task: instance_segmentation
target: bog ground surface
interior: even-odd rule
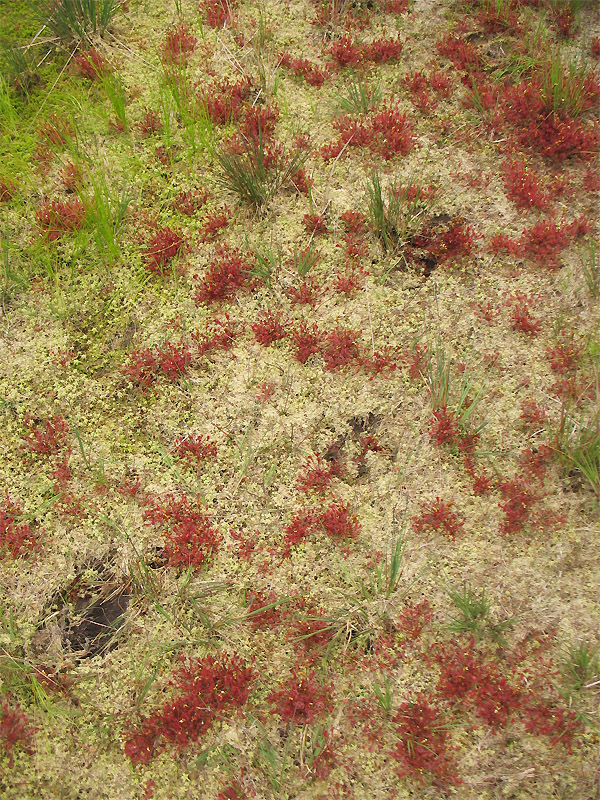
[[[13,0],[1,11],[0,150],[0,795],[7,800],[368,798],[599,799],[600,371],[599,154],[600,22],[597,4],[583,0],[372,1],[144,0]]]

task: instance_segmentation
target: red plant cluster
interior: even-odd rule
[[[294,75],[303,77],[307,84],[316,88],[320,88],[328,77],[327,71],[321,69],[315,64],[306,59],[294,59],[289,52],[285,52],[280,56],[279,64],[285,68],[289,69]]]
[[[0,507],[0,559],[6,552],[14,559],[27,554],[38,548],[38,536],[27,522],[18,522],[18,518],[23,514],[23,508],[21,504],[10,500],[7,488],[6,493],[6,501],[4,507]]]
[[[273,343],[286,337],[287,334],[281,312],[274,312],[269,310],[260,314],[258,320],[250,326],[253,331],[257,342],[264,346],[269,346]]]
[[[143,514],[144,519],[164,532],[165,540],[164,550],[169,565],[178,568],[187,568],[191,566],[199,569],[208,562],[221,543],[220,533],[210,524],[210,516],[199,509],[199,496],[193,504],[183,492],[179,498],[171,494],[147,508]]]
[[[339,67],[354,66],[367,63],[385,63],[398,60],[403,47],[402,41],[398,38],[381,39],[368,43],[354,41],[347,32],[338,40],[332,43],[329,51]]]
[[[291,338],[295,346],[295,350],[294,357],[301,363],[305,363],[314,354],[320,352],[320,342],[322,335],[314,323],[310,328],[307,323],[302,320],[299,327],[291,331]]]
[[[553,219],[541,220],[529,228],[524,229],[519,239],[513,239],[503,234],[492,237],[489,248],[496,253],[504,251],[516,256],[523,254],[528,257],[536,264],[552,270],[558,269],[560,265],[559,260],[560,253],[577,238],[589,231],[589,224],[583,216],[568,224],[558,225]]]
[[[241,132],[246,140],[257,146],[261,143],[271,142],[273,138],[279,114],[277,108],[266,105],[264,106],[254,106],[246,109],[240,127]]]
[[[337,158],[347,147],[364,147],[379,155],[385,160],[389,160],[397,155],[406,155],[414,148],[414,137],[411,123],[407,116],[401,111],[399,106],[390,104],[358,121],[347,116],[343,116],[334,121],[334,126],[340,131],[341,135],[338,141],[324,146],[321,150],[322,157],[326,160]]]
[[[552,745],[563,744],[570,753],[577,735],[581,733],[583,728],[582,722],[574,710],[565,708],[548,702],[539,702],[528,707],[526,712],[525,725],[527,732],[537,735],[548,736]]]
[[[49,118],[40,128],[38,133],[41,139],[45,140],[51,145],[58,147],[63,147],[72,138],[74,133],[72,125],[67,119],[62,119],[53,113]]]
[[[431,697],[421,693],[413,699],[401,704],[393,719],[399,739],[390,756],[399,762],[398,777],[412,777],[424,786],[429,782],[440,788],[444,788],[462,783],[456,773],[457,768],[451,754],[453,749],[449,742],[448,725],[440,713],[433,705]]]
[[[323,235],[327,233],[327,217],[323,214],[305,214],[303,218],[303,223],[305,228],[308,233],[316,235]]]
[[[447,262],[469,257],[472,253],[478,236],[471,226],[466,225],[462,218],[456,218],[448,228],[441,230],[431,229],[427,224],[421,232],[414,236],[412,240],[412,246],[417,249],[424,249],[438,265]]]
[[[480,63],[480,57],[476,49],[472,43],[459,36],[449,33],[436,43],[436,48],[439,53],[449,59],[458,70],[472,70],[478,67]]]
[[[233,248],[223,244],[217,252],[215,261],[209,268],[204,276],[200,279],[196,279],[197,290],[194,296],[195,302],[200,305],[228,299],[240,289],[249,287],[252,283],[252,277],[250,273],[251,265],[247,257],[242,254],[237,248]]]
[[[543,463],[538,469],[538,475],[534,474],[536,469],[528,468],[525,473],[519,473],[513,479],[501,482],[499,486],[500,492],[504,500],[498,504],[504,515],[504,519],[501,525],[502,533],[509,535],[521,532],[525,526],[534,526],[545,530],[556,526],[564,522],[565,518],[561,515],[538,508],[539,501],[545,496],[541,490],[537,490],[532,487],[532,480],[536,478],[541,482],[539,469],[543,469]]]
[[[147,764],[170,744],[180,751],[209,731],[218,720],[241,708],[247,701],[255,675],[252,669],[235,653],[231,655],[221,654],[217,657],[209,656],[191,660],[176,670],[170,684],[176,691],[175,697],[165,703],[163,707],[141,722],[139,728],[131,732],[124,746],[125,755],[130,759],[133,765]]]
[[[446,99],[450,96],[453,85],[453,80],[446,73],[435,71],[430,72],[429,74],[423,71],[411,72],[403,78],[403,83],[406,87],[410,95],[413,105],[423,111],[427,111],[433,108],[437,105],[439,99]]]
[[[203,461],[207,459],[212,459],[217,457],[217,451],[215,443],[211,441],[209,437],[199,434],[199,435],[187,437],[180,437],[176,439],[172,448],[172,452],[187,460],[190,465],[194,464],[198,465]]]
[[[505,727],[511,715],[520,708],[522,701],[521,692],[510,686],[505,678],[500,674],[496,665],[475,652],[472,640],[467,646],[443,646],[436,655],[441,669],[437,689],[440,695],[453,703],[460,702],[466,709],[473,705],[476,714],[493,728]]]
[[[191,337],[196,341],[198,354],[202,357],[207,355],[216,350],[227,350],[231,348],[234,343],[237,336],[237,328],[236,323],[231,322],[229,317],[226,313],[223,318],[213,317],[208,324],[206,333],[203,335],[196,331]]]
[[[515,133],[517,143],[524,148],[532,148],[544,157],[552,161],[562,161],[571,157],[578,157],[584,160],[591,160],[597,155],[600,142],[600,127],[596,121],[576,119],[564,110],[554,111],[545,101],[540,82],[535,78],[530,82],[524,82],[505,89],[501,102],[498,123],[500,127],[506,126]],[[579,100],[581,112],[593,107],[597,103],[599,91],[596,84],[589,82],[584,87]]]
[[[563,335],[554,347],[548,347],[546,350],[552,371],[558,374],[571,373],[577,370],[580,364],[582,355],[584,351],[583,344],[575,342],[573,333],[569,335]]]
[[[26,414],[23,420],[25,427],[30,431],[30,435],[23,437],[24,445],[31,452],[43,455],[52,455],[57,453],[66,445],[66,438],[69,431],[69,426],[65,419],[60,415],[54,415],[51,419],[39,420],[33,418],[30,414]]]
[[[292,305],[308,305],[315,308],[321,288],[314,279],[310,278],[302,281],[299,286],[292,285],[287,289],[286,294]]]
[[[400,613],[399,618],[396,624],[397,629],[404,639],[413,642],[419,638],[424,628],[433,619],[433,610],[430,604],[426,599],[417,603],[410,601],[406,602],[403,609]]]
[[[140,122],[136,126],[139,131],[146,137],[158,134],[162,131],[163,127],[162,123],[157,113],[153,110],[146,108]]]
[[[343,468],[339,461],[326,461],[319,453],[310,457],[302,466],[297,481],[297,486],[298,490],[306,493],[316,492],[314,493],[323,494],[330,488],[331,480],[335,477],[340,477],[343,471]]]
[[[340,540],[355,538],[360,534],[361,526],[356,515],[351,513],[348,504],[339,501],[331,503],[320,515],[319,521],[328,536],[333,539]]]
[[[213,28],[224,28],[227,24],[231,24],[232,20],[232,12],[237,8],[237,0],[202,0],[199,4],[199,10],[205,14],[206,21],[209,26]]]
[[[438,446],[449,445],[456,445],[460,437],[460,432],[454,412],[448,410],[446,406],[443,406],[433,412],[433,419],[431,420],[430,437],[435,441]]]
[[[11,201],[17,190],[15,183],[11,180],[7,178],[2,178],[4,179],[0,179],[0,203],[7,203]]]
[[[324,360],[326,369],[330,371],[336,371],[344,367],[360,363],[361,355],[357,339],[361,332],[338,327],[325,335],[321,346],[321,350]]]
[[[145,258],[146,268],[151,272],[160,275],[164,274],[167,265],[177,254],[183,246],[184,242],[180,234],[169,227],[166,227],[155,232],[150,241],[145,254]]]
[[[212,123],[224,125],[240,119],[246,101],[250,94],[250,82],[245,78],[233,84],[226,79],[205,90],[201,90],[200,98]]]
[[[172,208],[189,217],[193,217],[196,211],[206,203],[209,197],[208,192],[202,189],[192,190],[179,192],[172,202]]]
[[[508,196],[515,204],[517,208],[529,208],[533,207],[542,210],[548,207],[551,202],[551,193],[544,185],[543,181],[533,170],[528,168],[524,158],[503,161],[501,168],[502,179]]]
[[[73,60],[76,70],[79,75],[92,81],[100,79],[110,71],[110,66],[106,59],[94,48],[80,52],[75,56]]]
[[[515,303],[511,311],[511,321],[513,329],[519,332],[524,333],[530,336],[536,336],[540,332],[541,320],[535,319],[532,315],[529,306],[529,302],[527,297],[520,295],[515,298]]]
[[[122,368],[122,373],[127,376],[138,389],[143,392],[153,386],[161,376],[172,382],[176,382],[182,376],[186,374],[188,366],[191,362],[191,354],[186,345],[181,341],[178,345],[168,342],[167,343],[142,350],[134,350],[130,356],[130,363]]]
[[[289,555],[291,547],[296,545],[313,533],[322,530],[331,538],[337,540],[346,540],[355,538],[360,534],[361,526],[357,516],[351,513],[348,505],[340,501],[333,501],[321,514],[313,510],[302,509],[295,513],[284,531],[284,555]]]
[[[180,23],[167,32],[165,39],[160,51],[163,62],[167,64],[186,65],[195,49],[196,48],[197,40],[190,31],[189,26],[185,23]]]
[[[17,703],[12,706],[7,697],[0,707],[0,742],[8,758],[8,768],[12,769],[14,765],[14,752],[16,748],[21,748],[26,754],[32,754],[34,750],[31,741],[34,734],[37,729],[31,726],[28,718]]]
[[[457,513],[452,510],[453,502],[451,501],[445,502],[437,496],[433,501],[427,502],[422,505],[420,514],[412,518],[413,529],[418,533],[428,530],[442,533],[447,536],[453,541],[455,536],[463,532],[463,520]]]
[[[54,241],[60,238],[64,233],[73,232],[82,228],[85,223],[86,212],[82,202],[78,197],[63,202],[58,200],[46,201],[36,212],[38,223],[44,234],[49,241]]]
[[[212,241],[216,238],[220,231],[224,230],[228,225],[231,217],[231,213],[228,207],[225,206],[220,209],[215,209],[207,213],[203,223],[199,238],[203,242],[208,242]]]
[[[314,678],[314,672],[305,677],[300,677],[296,671],[292,671],[289,680],[281,686],[281,690],[271,693],[269,699],[275,711],[285,722],[301,725],[307,725],[321,718],[333,709],[332,694],[332,686],[324,686],[316,682]]]

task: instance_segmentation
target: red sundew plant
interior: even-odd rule
[[[240,289],[248,287],[251,283],[251,271],[252,265],[248,257],[243,255],[237,248],[231,248],[227,245],[222,245],[216,254],[215,261],[201,279],[196,279],[197,290],[194,296],[195,302],[200,305],[228,299]]]
[[[174,443],[171,451],[174,453],[187,460],[189,464],[199,466],[201,462],[210,459],[215,459],[217,456],[217,451],[215,443],[207,436],[199,434],[195,436],[177,438]]]
[[[198,209],[200,209],[207,201],[209,197],[208,192],[200,189],[179,192],[172,202],[172,208],[188,217],[193,217]]]
[[[38,132],[40,137],[56,147],[62,147],[66,145],[69,140],[73,137],[74,132],[71,123],[65,119],[61,119],[53,114],[41,127]]]
[[[479,66],[480,61],[480,57],[474,46],[469,42],[458,36],[449,33],[436,43],[436,48],[439,53],[449,59],[458,70],[472,70]]]
[[[348,504],[338,501],[330,504],[319,516],[319,521],[328,536],[333,539],[340,540],[352,539],[358,537],[361,531],[361,526],[356,515],[350,513]]]
[[[327,233],[327,217],[323,214],[306,214],[303,219],[303,223],[305,228],[308,233],[316,235],[323,235]]]
[[[231,217],[231,213],[228,207],[225,206],[221,209],[216,209],[207,213],[203,226],[200,232],[200,241],[205,242],[214,241],[219,233],[227,227]]]
[[[353,41],[349,34],[344,34],[340,39],[332,43],[329,51],[339,67],[356,66],[365,63],[385,63],[399,59],[404,43],[399,39],[381,39],[368,43],[361,43]]]
[[[82,228],[85,223],[86,213],[84,206],[79,197],[64,201],[54,200],[45,202],[36,212],[37,221],[45,237],[50,241],[57,241],[64,233],[74,232]]]
[[[80,52],[74,57],[73,61],[76,71],[80,76],[92,81],[99,80],[111,71],[110,65],[104,57],[94,48]]]
[[[321,341],[323,335],[314,323],[310,328],[307,323],[302,321],[297,329],[291,331],[290,337],[295,347],[294,357],[301,363],[306,363],[310,356],[321,351]]]
[[[520,418],[524,426],[528,428],[543,428],[547,420],[546,410],[539,405],[534,399],[528,399],[522,402]]]
[[[169,262],[176,256],[183,246],[184,242],[180,234],[169,227],[166,227],[157,231],[152,237],[146,251],[145,258],[146,268],[151,272],[158,275],[163,275]]]
[[[330,462],[325,460],[319,453],[310,457],[302,466],[296,484],[299,491],[306,493],[314,492],[320,494],[326,493],[330,488],[331,481],[335,477],[340,477],[343,473],[343,467],[341,463],[337,461]]]
[[[501,173],[507,195],[515,204],[517,208],[529,208],[534,207],[541,210],[545,209],[550,205],[551,197],[540,178],[533,170],[528,168],[524,159],[505,160],[501,167]]]
[[[433,617],[433,610],[430,604],[426,599],[418,603],[410,601],[406,602],[403,609],[400,614],[396,626],[403,639],[412,642],[416,641],[420,637],[423,630],[431,621]]]
[[[170,566],[184,569],[192,566],[199,569],[208,563],[221,544],[222,538],[218,531],[211,525],[209,515],[199,509],[199,496],[193,504],[183,492],[179,498],[171,494],[147,508],[143,514],[145,520],[162,531],[165,537],[164,551]]]
[[[250,324],[257,341],[264,346],[269,346],[274,342],[282,340],[287,337],[286,327],[281,312],[274,312],[269,310],[260,314],[257,322]]]
[[[357,341],[360,331],[351,330],[338,327],[326,335],[322,342],[322,351],[326,369],[330,371],[336,371],[344,367],[352,365],[359,365],[361,357],[360,350]]]
[[[428,74],[423,71],[411,72],[403,78],[403,83],[407,89],[411,97],[411,101],[415,106],[423,111],[427,111],[433,108],[437,105],[438,99],[447,99],[451,94],[453,83],[452,79],[444,73],[435,71]],[[430,93],[433,92],[435,96]]]
[[[241,132],[246,139],[258,145],[260,142],[267,143],[272,140],[275,132],[275,128],[279,115],[278,109],[270,106],[255,106],[246,109],[240,125]]]
[[[525,715],[525,728],[527,732],[539,736],[548,736],[552,745],[562,744],[571,753],[573,745],[577,743],[577,736],[583,732],[583,723],[574,710],[565,708],[555,704],[542,701],[531,705],[527,709]]]
[[[554,220],[542,220],[528,229],[524,229],[520,241],[520,249],[538,265],[553,270],[559,267],[558,259],[560,254],[572,241],[588,231],[589,227],[586,218],[579,218],[568,224],[558,226]]]
[[[169,342],[142,350],[134,350],[130,356],[130,363],[122,367],[122,371],[140,391],[144,392],[150,388],[162,377],[173,383],[177,381],[186,374],[187,369],[191,362],[191,354],[186,345],[181,341],[178,345]]]
[[[512,309],[511,314],[511,322],[513,329],[519,332],[524,333],[532,337],[536,336],[540,333],[541,321],[533,317],[526,301],[522,300],[516,303]]]
[[[522,706],[522,692],[509,685],[507,681],[499,672],[495,664],[486,660],[474,650],[472,640],[467,646],[442,647],[437,655],[441,669],[437,690],[438,694],[454,703],[459,702],[467,709],[472,705],[477,715],[493,728],[505,727],[511,716]]]
[[[414,147],[414,136],[411,122],[398,106],[390,105],[359,120],[344,116],[335,120],[334,125],[341,133],[339,140],[323,147],[320,152],[325,161],[339,157],[341,153],[350,147],[364,147],[379,155],[385,160],[389,160],[398,155],[407,155]]]
[[[300,677],[296,671],[292,670],[291,675],[287,682],[282,685],[279,691],[271,693],[269,700],[273,706],[275,711],[284,721],[299,725],[307,725],[323,717],[333,709],[333,685],[325,686],[316,682],[314,678],[314,671],[305,677]]]
[[[422,505],[420,514],[412,518],[413,529],[418,533],[425,531],[433,531],[441,533],[454,541],[456,535],[463,532],[464,523],[461,517],[457,513],[452,510],[454,503],[451,501],[446,502],[437,497],[433,501],[427,502]]]
[[[393,719],[400,739],[390,754],[400,764],[397,773],[400,777],[409,777],[415,779],[422,785],[429,783],[440,788],[445,788],[462,783],[457,775],[457,768],[452,757],[453,748],[449,741],[449,725],[441,714],[433,705],[433,698],[424,694],[419,694],[413,699],[401,704]]]
[[[552,371],[557,374],[571,373],[577,370],[581,365],[582,357],[584,353],[584,347],[583,343],[577,343],[572,332],[569,334],[564,334],[553,347],[547,347],[546,351],[550,365]]]
[[[185,23],[180,23],[168,32],[160,52],[163,62],[170,64],[187,65],[192,54],[196,48],[197,40],[191,32],[189,26]]]
[[[232,13],[237,6],[237,0],[202,0],[199,4],[199,10],[205,14],[206,21],[210,28],[224,28],[227,24],[231,24],[232,20]]]
[[[163,130],[163,126],[159,116],[153,109],[145,109],[142,119],[137,123],[136,128],[141,132],[143,136],[147,137],[159,134]]]
[[[7,488],[5,506],[0,508],[0,560],[7,552],[13,559],[28,555],[39,548],[38,534],[32,530],[31,526],[25,522],[18,522],[18,518],[22,516],[23,508],[20,502],[14,502],[10,500]]]
[[[317,65],[311,62],[307,59],[295,59],[287,51],[280,56],[279,65],[291,71],[294,75],[303,77],[307,84],[320,89],[328,76],[327,70],[323,70]]]
[[[500,493],[504,499],[499,506],[505,516],[501,524],[501,532],[506,535],[511,535],[519,533],[526,527],[535,527],[547,530],[556,527],[565,521],[564,516],[536,507],[546,494],[532,489],[531,482],[535,477],[529,469],[529,474],[519,474],[509,481],[504,481],[499,484]]]
[[[23,420],[25,427],[30,431],[30,435],[23,437],[24,447],[33,453],[44,455],[52,455],[58,453],[66,444],[67,435],[69,432],[69,426],[65,419],[60,415],[54,415],[51,419],[41,420],[34,419],[30,414],[26,414]]]
[[[318,523],[318,517],[313,511],[299,510],[293,516],[284,531],[284,554],[289,556],[291,547],[295,546],[310,535],[316,530]]]
[[[162,708],[143,720],[137,730],[131,731],[124,747],[125,754],[134,765],[149,764],[154,757],[170,745],[181,751],[209,731],[218,720],[241,708],[246,704],[255,676],[254,671],[236,653],[231,655],[221,654],[217,657],[209,656],[191,660],[175,671],[170,683],[175,689],[175,697],[164,704]]]
[[[305,280],[298,286],[291,285],[285,292],[292,305],[308,305],[315,308],[321,291],[321,287],[314,279],[310,278]]]
[[[205,90],[201,90],[199,96],[211,121],[216,124],[225,125],[233,121],[238,121],[242,114],[245,102],[250,94],[250,84],[248,79],[244,78],[233,84],[226,79]]]
[[[571,157],[578,157],[585,161],[594,158],[600,145],[600,128],[596,121],[576,119],[564,109],[554,109],[550,104],[554,102],[554,91],[549,91],[545,102],[541,82],[535,77],[531,82],[508,86],[504,91],[500,101],[501,109],[498,116],[498,125],[507,126],[514,132],[518,144],[525,149],[532,148],[549,161],[563,161]],[[579,112],[584,110],[596,101],[584,91],[578,94]]]
[[[17,188],[14,182],[7,178],[2,178],[0,181],[0,203],[9,203],[17,192]]]
[[[203,336],[197,331],[192,334],[192,338],[196,341],[198,354],[200,357],[204,357],[216,350],[227,350],[231,349],[237,337],[238,329],[238,325],[230,320],[229,316],[226,313],[223,318],[213,317],[208,324],[206,332]]]
[[[6,698],[0,707],[0,743],[8,757],[8,769],[14,769],[14,749],[19,749],[28,754],[33,754],[34,750],[31,740],[37,728],[32,727],[28,718],[17,703],[12,706]]]
[[[433,419],[431,420],[430,437],[435,441],[438,446],[447,445],[453,445],[457,444],[460,434],[459,424],[453,411],[448,411],[447,406],[443,406],[433,412]]]

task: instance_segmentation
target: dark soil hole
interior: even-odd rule
[[[117,646],[116,634],[125,623],[125,614],[132,596],[126,587],[108,587],[108,593],[96,600],[89,594],[78,599],[75,610],[76,615],[81,614],[81,619],[76,624],[70,621],[66,636],[74,655],[81,659],[108,652]]]

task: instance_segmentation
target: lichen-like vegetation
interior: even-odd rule
[[[3,5],[0,56],[0,796],[9,800],[167,800],[459,798],[465,800],[592,798],[598,795],[600,515],[600,170],[600,18],[596,3],[581,0],[295,0],[290,4],[265,0],[33,0]]]

